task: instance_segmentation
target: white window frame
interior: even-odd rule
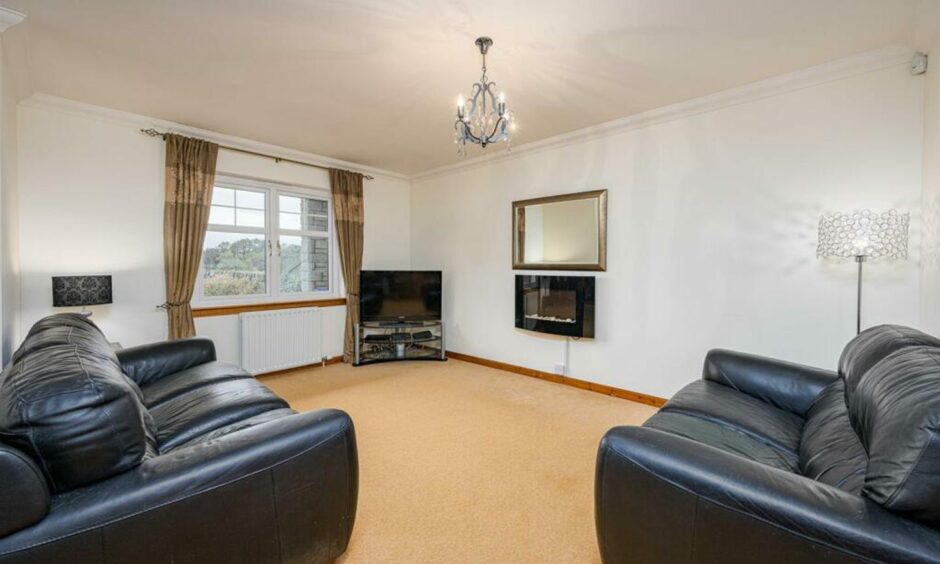
[[[199,269],[192,303],[193,307],[219,307],[326,299],[341,297],[338,273],[336,267],[336,247],[332,198],[329,190],[220,174],[216,176],[215,187],[261,192],[265,197],[265,228],[260,228],[213,224],[207,225],[207,231],[263,235],[265,242],[266,293],[241,296],[203,296],[204,268],[204,257],[200,256]],[[304,292],[280,293],[280,250],[279,241],[281,235],[327,237],[328,243],[328,290]],[[327,200],[327,232],[282,229],[279,224],[280,216],[279,195]]]

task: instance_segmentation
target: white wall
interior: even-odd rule
[[[366,183],[365,268],[443,268],[449,349],[548,371],[563,358],[564,340],[513,329],[510,204],[513,200],[602,188],[609,189],[609,271],[598,275],[597,340],[571,343],[570,376],[666,397],[698,375],[704,351],[719,345],[830,367],[854,329],[854,264],[818,262],[814,255],[816,222],[821,211],[895,207],[913,212],[912,260],[901,264],[871,264],[866,275],[865,323],[927,324],[927,285],[921,282],[921,199],[928,201],[924,160],[925,77],[912,78],[901,64],[672,120],[539,150],[519,150],[509,158],[406,181],[386,174]],[[162,257],[163,143],[137,133],[144,118],[41,101],[27,100],[9,120],[18,120],[18,190],[0,192],[1,213],[12,213],[19,194],[19,229],[2,239],[14,248],[4,251],[4,279],[17,267],[12,259],[19,251],[22,288],[19,335],[51,309],[52,274],[113,273],[116,303],[95,308],[95,319],[112,339],[131,345],[165,338],[165,315],[153,308],[164,300]],[[218,171],[312,186],[326,186],[324,172],[222,151]],[[238,361],[237,317],[198,318],[196,330],[215,339],[222,359]],[[324,353],[331,357],[341,352],[344,307],[326,309]],[[4,303],[14,285],[3,282]],[[17,220],[1,219],[5,231]]]
[[[5,365],[18,342],[19,332],[20,297],[19,260],[19,233],[17,183],[17,126],[16,111],[17,97],[8,51],[4,44],[0,58],[0,340],[0,357]]]
[[[37,319],[60,310],[51,308],[51,276],[58,274],[112,273],[115,299],[112,305],[94,307],[94,320],[111,339],[129,346],[166,338],[166,315],[154,307],[164,301],[163,239],[164,143],[138,133],[146,119],[42,98],[26,101],[19,106],[19,145],[20,249],[22,276],[21,330],[23,334]],[[376,180],[365,182],[365,268],[408,268],[410,264],[410,188],[407,180],[375,173]],[[315,187],[329,187],[326,171],[220,150],[217,172]],[[237,322],[235,317],[197,320],[197,331],[219,340],[220,355],[237,362]],[[343,308],[331,308],[328,325],[330,333],[341,332]],[[326,350],[333,354],[343,338],[332,334],[325,336]]]
[[[711,347],[729,347],[833,368],[844,343],[855,334],[855,264],[819,262],[815,257],[816,225],[822,211],[897,208],[913,212],[912,259],[900,264],[870,264],[865,280],[865,325],[886,322],[920,324],[919,231],[923,125],[924,77],[911,77],[904,63],[886,68],[784,92],[645,126],[538,150],[517,150],[512,156],[417,178],[412,183],[412,263],[415,268],[443,268],[448,349],[551,372],[564,356],[564,340],[514,329],[510,202],[521,199],[603,188],[609,189],[608,271],[597,275],[597,339],[571,343],[570,376],[664,397],[699,376],[704,353]]]
[[[940,64],[940,9],[936,3],[922,3],[918,19],[918,47],[929,54],[929,71],[924,77],[925,82],[924,139],[921,252],[922,256],[922,273],[921,284],[922,310],[921,325],[924,330],[936,335],[940,333],[940,73],[937,68]]]

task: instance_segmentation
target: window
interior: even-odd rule
[[[333,290],[332,267],[333,255],[331,209],[329,196],[324,192],[250,181],[219,179],[214,187],[197,288],[196,303],[247,302],[281,298],[299,299],[327,294]]]

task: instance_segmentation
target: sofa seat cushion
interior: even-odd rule
[[[857,495],[861,493],[868,464],[868,457],[864,447],[851,424],[845,399],[845,382],[840,378],[820,393],[808,411],[799,451],[801,472],[808,477]]]
[[[217,361],[210,361],[164,377],[151,384],[142,387],[144,402],[147,407],[151,409],[164,402],[184,394],[197,388],[230,380],[247,379],[254,379],[251,375],[243,369],[236,365]]]
[[[254,427],[288,416],[296,414],[295,410],[288,408],[284,408],[267,411],[249,418],[240,420],[234,423],[220,427],[208,433],[198,436],[191,440],[174,448],[184,448],[198,444],[205,443],[222,438],[228,435]]]
[[[787,452],[797,456],[803,424],[803,419],[799,416],[771,405],[749,395],[717,382],[700,380],[687,385],[674,396],[660,411],[667,413],[680,413],[711,421],[745,434],[778,450]]]
[[[791,472],[798,472],[799,462],[796,454],[786,449],[781,449],[745,433],[734,427],[708,419],[677,412],[661,411],[646,421],[643,426],[674,434],[768,466]]]
[[[288,408],[288,404],[255,379],[238,379],[219,382],[199,387],[172,398],[154,407],[150,411],[156,425],[157,443],[162,454],[195,438],[220,428],[271,410]]]

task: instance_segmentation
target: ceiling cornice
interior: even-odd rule
[[[26,17],[26,15],[17,11],[0,6],[0,33],[17,24],[21,23]]]
[[[602,138],[633,130],[783,94],[789,92],[899,65],[909,65],[914,51],[908,47],[896,46],[867,52],[709,95],[685,101],[514,147],[510,153],[501,152],[470,158],[457,163],[432,169],[412,175],[411,180],[422,180],[521,157],[531,153],[548,150],[589,140]]]
[[[21,106],[45,109],[84,116],[141,129],[151,128],[192,137],[197,137],[216,143],[265,154],[304,162],[318,166],[340,168],[373,175],[402,180],[410,180],[408,175],[280,146],[261,142],[177,123],[76,101],[38,92],[19,102]]]
[[[24,99],[20,104],[88,116],[141,128],[153,128],[206,139],[218,143],[302,161],[317,165],[341,168],[402,180],[422,180],[522,157],[528,154],[548,150],[594,139],[598,139],[632,130],[775,96],[801,89],[895,66],[909,64],[913,51],[907,47],[890,47],[884,49],[863,53],[706,96],[670,105],[514,147],[511,153],[500,152],[476,157],[411,175],[360,165],[355,163],[176,123],[39,93]]]

